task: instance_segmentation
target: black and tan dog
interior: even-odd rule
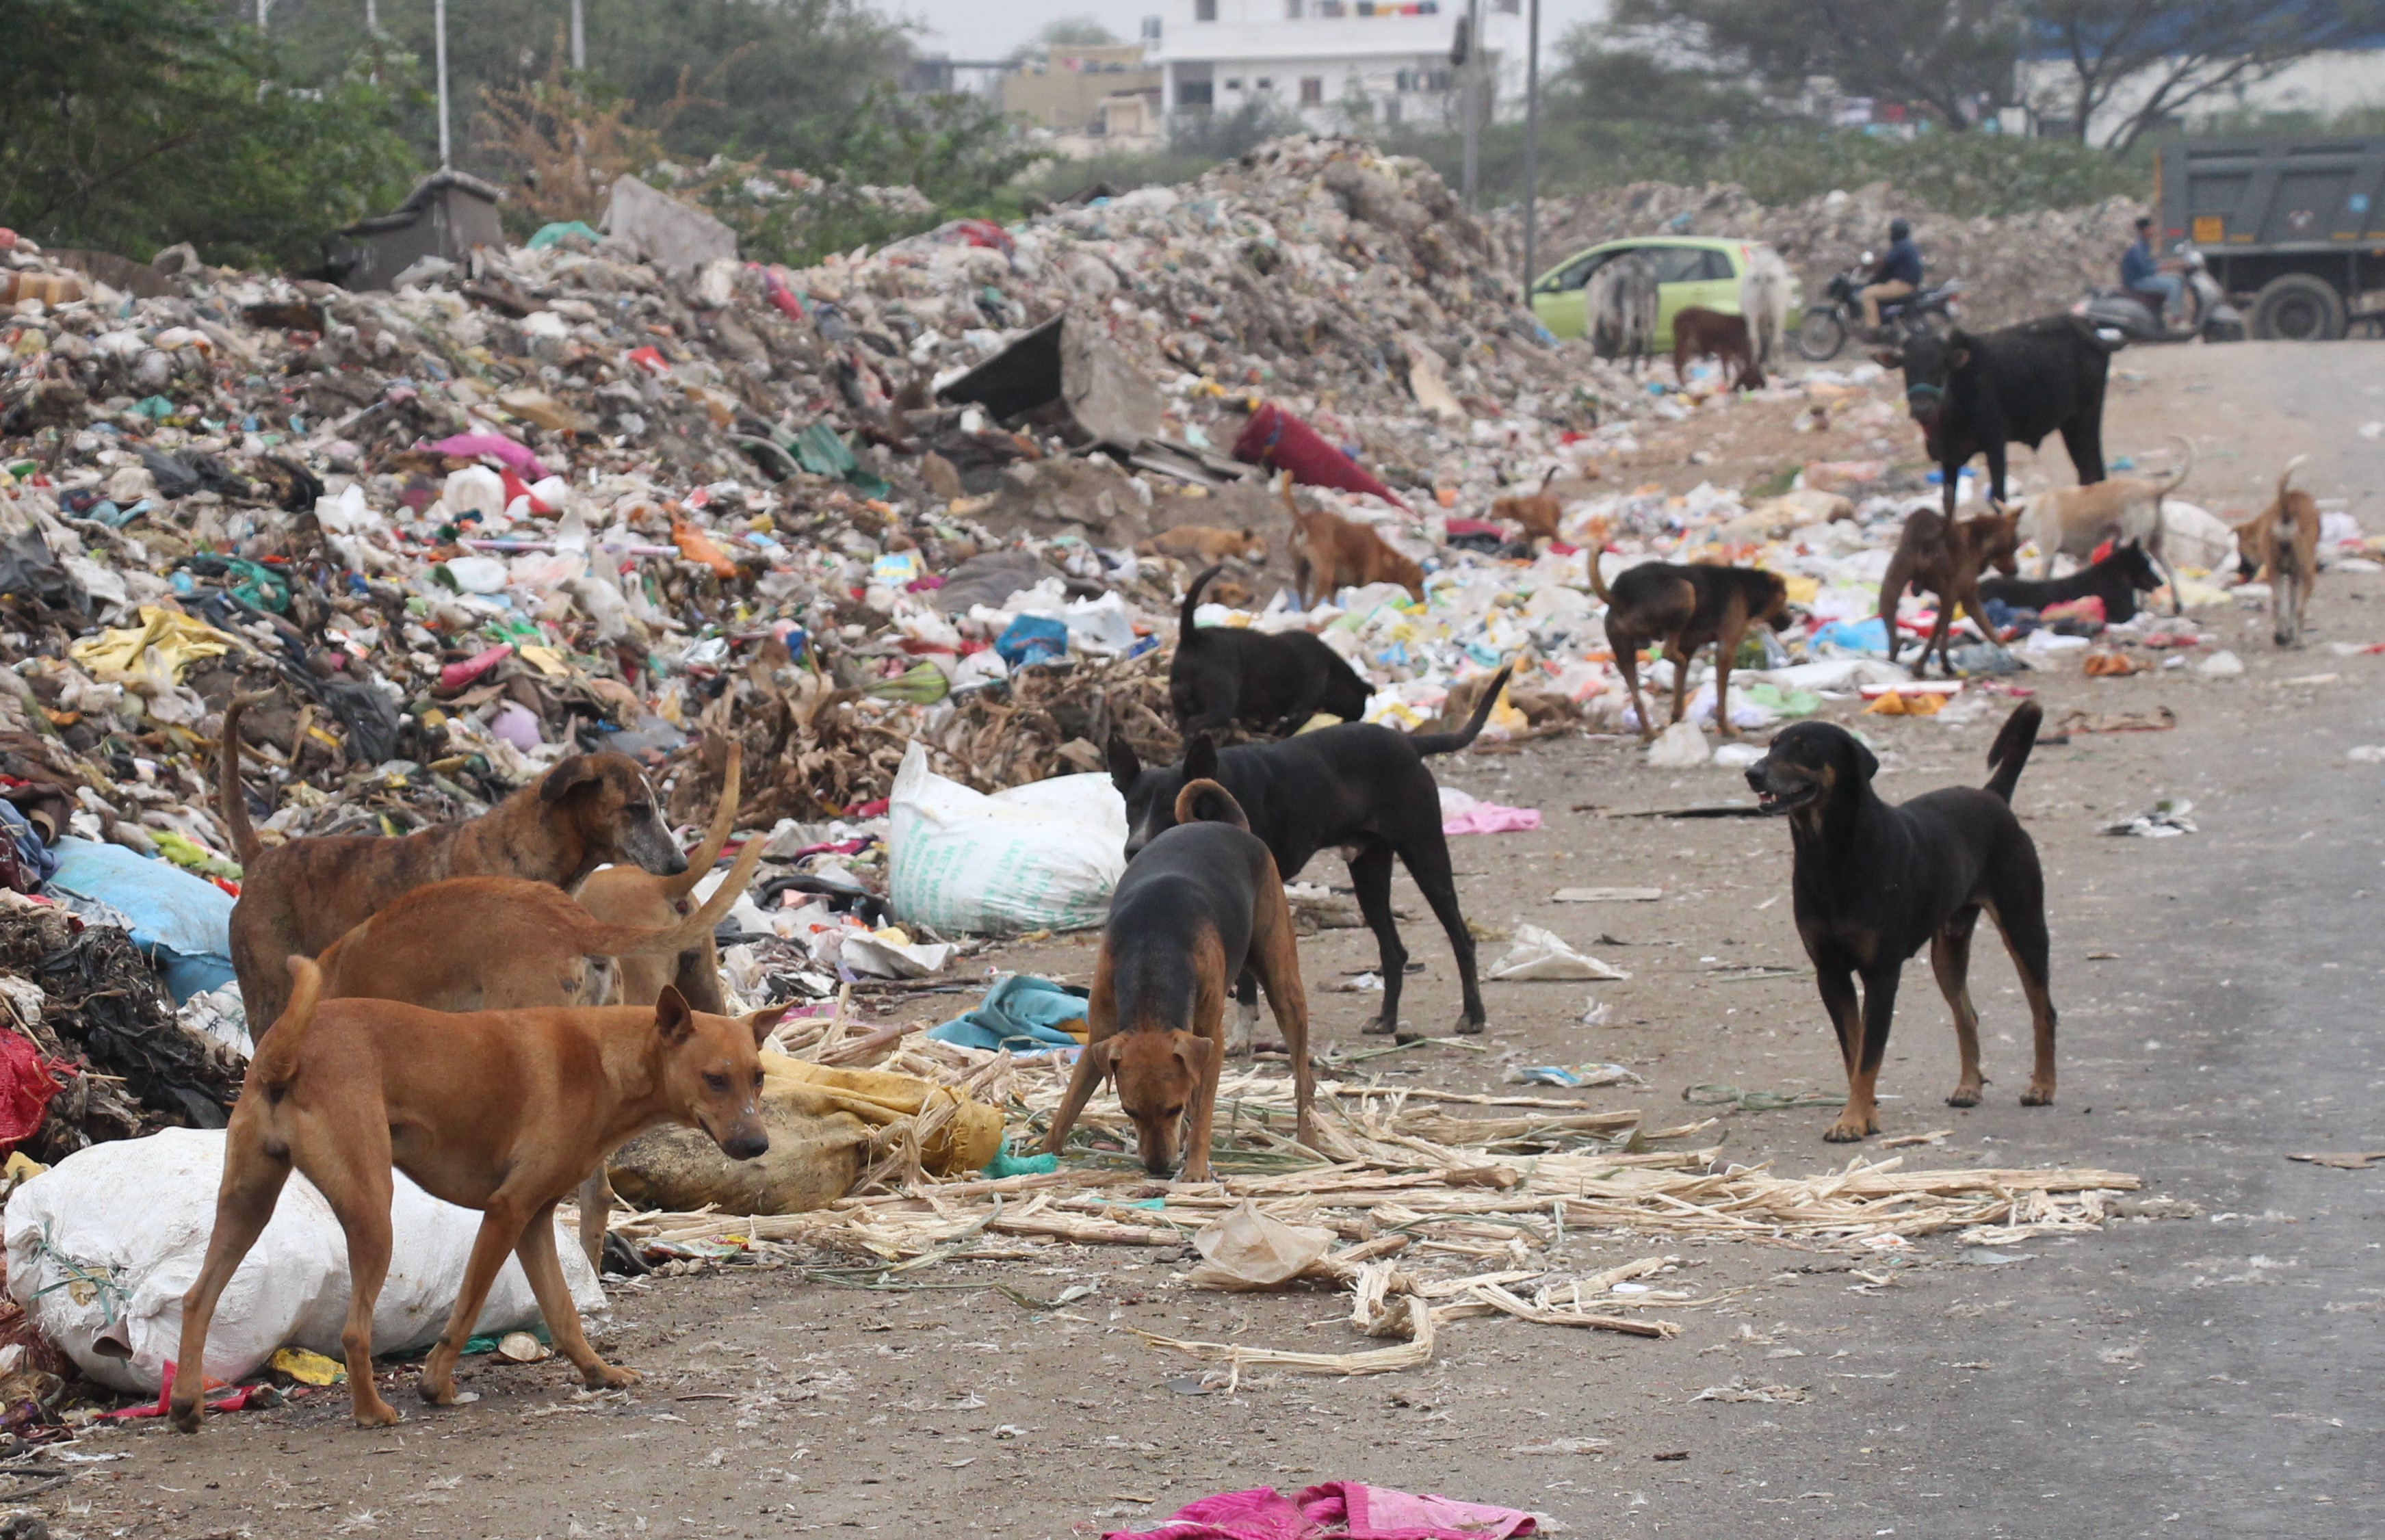
[[[1226,1049],[1223,1007],[1233,982],[1247,967],[1262,983],[1292,1061],[1299,1143],[1313,1148],[1312,1073],[1306,1048],[1307,1019],[1293,925],[1275,861],[1229,792],[1213,780],[1187,783],[1175,798],[1176,826],[1150,843],[1129,865],[1114,893],[1088,1005],[1089,1038],[1044,1145],[1055,1155],[1102,1080],[1114,1077],[1122,1108],[1137,1129],[1140,1158],[1153,1175],[1170,1175],[1181,1162],[1184,1181],[1206,1182],[1217,1091]]]
[[[1737,736],[1727,711],[1731,663],[1749,625],[1759,620],[1775,629],[1787,621],[1787,588],[1780,576],[1759,570],[1715,565],[1647,562],[1629,569],[1617,578],[1611,592],[1601,575],[1599,541],[1589,551],[1589,574],[1594,593],[1609,607],[1605,622],[1607,638],[1639,718],[1643,741],[1653,741],[1657,733],[1642,695],[1637,671],[1639,650],[1660,640],[1673,671],[1674,699],[1670,720],[1679,722],[1686,708],[1688,670],[1699,648],[1716,645],[1717,726],[1722,736]]]
[[[2035,1065],[2023,1105],[2052,1105],[2055,1092],[2055,1011],[2049,992],[2049,945],[2041,868],[2034,844],[2008,805],[2042,718],[2033,701],[2012,713],[1989,751],[1992,778],[1985,788],[1943,788],[1892,808],[1871,786],[1878,760],[1851,732],[1830,722],[1799,722],[1783,731],[1745,775],[1765,810],[1790,816],[1794,851],[1792,892],[1796,922],[1842,1047],[1849,1084],[1846,1107],[1825,1138],[1848,1143],[1877,1132],[1876,1080],[1888,1041],[1902,967],[1927,942],[1936,979],[1954,1016],[1961,1069],[1950,1105],[1977,1106],[1982,1088],[1976,1012],[1968,995],[1967,971],[1972,928],[1983,908],[2001,930],[2031,1008]],[[1860,1010],[1854,980],[1864,983]]]
[[[1280,736],[1293,733],[1320,709],[1350,721],[1364,716],[1370,689],[1351,666],[1315,634],[1303,631],[1270,632],[1234,627],[1199,627],[1194,620],[1203,590],[1222,570],[1222,564],[1206,569],[1193,579],[1181,603],[1178,645],[1170,665],[1169,688],[1173,711],[1185,733],[1223,731],[1239,720]]]
[[[1455,1032],[1479,1034],[1487,1020],[1478,984],[1475,943],[1458,906],[1436,783],[1422,758],[1464,749],[1480,734],[1512,670],[1504,667],[1482,692],[1470,719],[1455,732],[1405,734],[1375,724],[1345,723],[1275,743],[1218,749],[1206,738],[1194,738],[1179,766],[1144,766],[1123,738],[1111,739],[1108,768],[1127,804],[1130,860],[1175,824],[1180,787],[1206,778],[1223,783],[1288,881],[1322,849],[1343,849],[1361,912],[1378,940],[1384,997],[1380,1013],[1366,1033],[1395,1033],[1407,953],[1399,939],[1390,895],[1393,858],[1404,863],[1450,938],[1464,998]],[[1246,970],[1238,982],[1238,1046],[1247,1048],[1256,1017],[1256,979]]]
[[[1950,678],[1954,673],[1947,656],[1951,628],[1958,610],[1967,610],[1985,638],[1994,639],[1981,602],[1981,579],[1991,567],[2009,577],[2017,572],[2020,509],[2000,510],[1952,521],[1932,509],[1920,508],[1908,516],[1882,579],[1878,611],[1885,631],[1889,662],[1895,663],[1901,640],[1896,624],[1897,608],[1906,590],[1929,592],[1937,597],[1935,620],[1915,666],[1916,678],[1925,675],[1930,652],[1936,649],[1942,668]]]

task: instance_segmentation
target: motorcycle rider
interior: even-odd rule
[[[2162,271],[2151,245],[2154,219],[2141,215],[2134,222],[2136,239],[2125,251],[2120,261],[2120,277],[2124,287],[2140,295],[2159,297],[2155,314],[2165,316],[2179,304],[2184,282],[2179,273]]]
[[[1873,269],[1870,282],[1859,291],[1866,328],[1877,333],[1880,326],[1879,302],[1909,296],[1920,289],[1923,278],[1923,260],[1912,238],[1908,220],[1897,217],[1889,227],[1890,244]]]

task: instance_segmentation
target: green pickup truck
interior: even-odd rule
[[[1531,288],[1534,315],[1559,339],[1580,338],[1586,331],[1584,290],[1592,275],[1605,263],[1627,253],[1640,253],[1652,260],[1658,277],[1660,303],[1655,348],[1660,354],[1672,348],[1672,318],[1684,307],[1700,307],[1730,314],[1740,313],[1739,279],[1763,244],[1729,238],[1684,236],[1631,238],[1605,243],[1573,255],[1541,276]],[[1804,313],[1804,300],[1801,285],[1792,293],[1791,322]]]

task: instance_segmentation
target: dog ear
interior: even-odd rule
[[[1138,755],[1121,734],[1113,732],[1108,742],[1106,753],[1107,767],[1117,788],[1122,795],[1130,794],[1143,769]]]
[[[1904,359],[1902,350],[1894,348],[1881,348],[1874,352],[1874,359],[1885,369],[1895,369],[1903,368]]]
[[[603,769],[591,755],[575,755],[556,765],[542,781],[539,793],[541,801],[549,804],[557,802],[580,786],[595,783],[602,780]]]
[[[1878,758],[1869,747],[1850,732],[1846,741],[1858,774],[1867,784],[1874,778],[1879,767]]]
[[[1205,733],[1195,737],[1187,744],[1183,767],[1186,780],[1215,779],[1217,764],[1217,752],[1214,741]]]
[[[1114,1077],[1117,1051],[1120,1041],[1116,1035],[1089,1042],[1080,1051],[1083,1062],[1093,1067],[1099,1080]]]
[[[757,1049],[766,1046],[772,1033],[793,1008],[793,1000],[780,1005],[755,1011],[747,1018]]]
[[[1215,1045],[1208,1037],[1179,1030],[1174,1035],[1173,1053],[1190,1072],[1198,1075],[1205,1072],[1215,1051]]]
[[[693,1011],[675,986],[666,985],[658,997],[655,1006],[656,1030],[667,1045],[675,1047],[688,1040],[693,1031]]]

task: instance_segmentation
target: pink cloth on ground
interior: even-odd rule
[[[1542,826],[1542,815],[1538,809],[1519,808],[1477,799],[1446,786],[1441,789],[1444,835],[1539,831]]]
[[[1533,1516],[1519,1510],[1460,1502],[1434,1495],[1418,1496],[1362,1484],[1336,1482],[1307,1488],[1290,1499],[1269,1487],[1218,1494],[1184,1506],[1168,1522],[1154,1532],[1111,1532],[1103,1540],[1501,1540],[1536,1533]]]

